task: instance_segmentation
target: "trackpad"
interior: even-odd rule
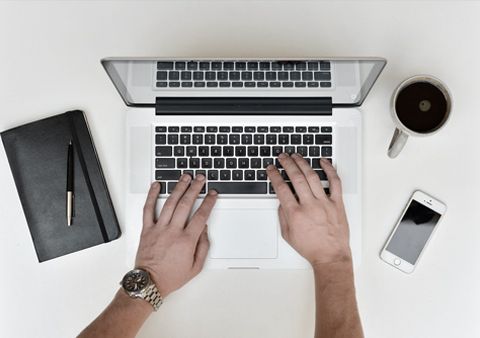
[[[277,258],[277,247],[278,239],[277,234],[278,224],[277,209],[243,209],[214,209],[208,222],[210,241],[211,241],[210,258],[235,258],[239,259],[256,258]]]

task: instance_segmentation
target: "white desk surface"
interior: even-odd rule
[[[124,125],[125,107],[98,62],[104,56],[379,56],[387,58],[389,63],[364,105],[364,204],[362,264],[356,274],[358,300],[366,337],[378,338],[479,337],[480,289],[480,228],[477,215],[480,205],[480,142],[474,128],[479,125],[480,60],[480,3],[471,1],[338,2],[264,1],[130,2],[21,1],[0,3],[0,130],[75,108],[86,110],[120,222],[124,228]],[[118,287],[118,282],[126,270],[126,238],[41,264],[37,261],[4,151],[0,149],[0,337],[73,337],[104,308]],[[310,271],[206,271],[187,286],[167,299],[161,310],[150,318],[139,337],[305,338],[313,336],[314,319],[313,284]],[[409,140],[405,149],[395,161],[386,157],[386,149],[393,131],[393,124],[389,114],[389,100],[394,87],[404,78],[419,73],[430,73],[445,81],[453,92],[454,104],[452,119],[444,130],[433,137]],[[449,211],[414,275],[406,275],[382,262],[378,254],[410,194],[418,187],[446,202]]]

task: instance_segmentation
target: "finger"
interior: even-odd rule
[[[322,168],[325,172],[329,182],[330,198],[335,201],[342,202],[342,190],[341,181],[338,175],[336,170],[331,163],[327,159],[320,159],[320,164]]]
[[[279,155],[279,160],[281,164],[285,170],[295,190],[295,191],[301,202],[305,202],[309,200],[313,199],[314,196],[305,176],[291,157],[284,153]]]
[[[281,231],[282,237],[286,240],[288,240],[288,224],[287,222],[285,213],[281,205],[278,209],[279,220]]]
[[[183,174],[180,178],[172,192],[165,202],[158,219],[157,224],[165,225],[169,224],[178,202],[188,188],[191,180],[191,176],[187,174]]]
[[[160,182],[153,182],[149,190],[143,210],[143,224],[144,226],[151,225],[155,224],[155,209],[159,193],[160,193],[160,186],[161,188]]]
[[[197,245],[193,266],[193,270],[195,274],[198,274],[202,269],[205,263],[208,253],[210,245],[208,234],[207,226],[205,226],[205,228],[200,237]]]
[[[180,199],[177,204],[170,223],[173,226],[183,229],[189,217],[196,199],[199,195],[202,189],[205,184],[205,175],[199,174],[191,182],[190,186]]]
[[[280,174],[277,168],[273,165],[269,165],[266,169],[267,173],[277,197],[280,203],[283,207],[286,212],[299,205],[290,188],[283,179]]]
[[[210,190],[200,206],[195,212],[185,230],[194,236],[195,240],[197,240],[204,230],[205,226],[213,208],[214,208],[217,199],[218,193],[214,190]]]
[[[326,197],[319,175],[318,175],[301,155],[297,154],[293,154],[291,157],[295,162],[303,174],[306,178],[311,190],[313,194],[316,198],[321,198]]]

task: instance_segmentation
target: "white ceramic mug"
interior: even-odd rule
[[[391,102],[391,112],[392,118],[396,125],[394,133],[388,149],[388,156],[391,158],[395,158],[402,150],[409,136],[426,136],[434,134],[444,127],[450,116],[452,107],[452,98],[450,92],[444,83],[443,83],[438,79],[429,75],[418,75],[409,78],[402,82],[395,90]],[[433,85],[442,92],[446,102],[446,109],[445,116],[441,122],[435,127],[433,129],[426,132],[418,132],[411,129],[404,125],[400,120],[397,114],[396,105],[399,93],[408,86],[415,83],[428,83]],[[427,100],[422,100],[419,105],[419,109],[421,110],[430,108],[430,102]]]

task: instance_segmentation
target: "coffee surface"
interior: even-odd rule
[[[425,82],[417,82],[409,85],[401,90],[397,97],[395,105],[396,113],[399,119],[403,125],[412,130],[419,133],[426,133],[434,131],[444,123],[447,112],[447,101],[442,91],[432,84]]]

